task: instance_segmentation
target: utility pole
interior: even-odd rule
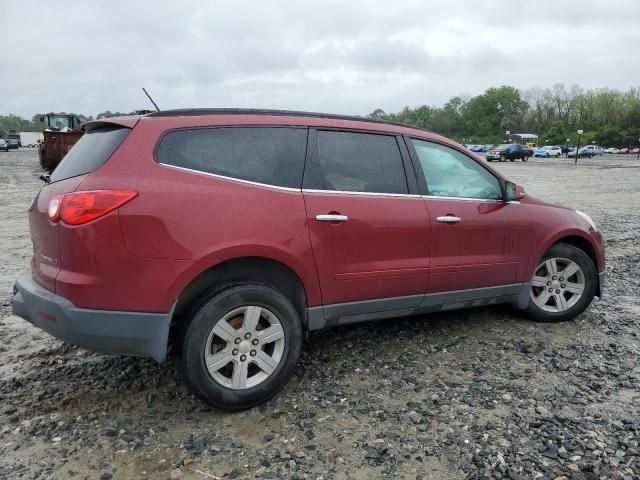
[[[575,159],[574,163],[577,164],[579,154],[580,142],[580,137],[583,133],[583,131],[584,130],[580,129],[578,130],[577,131],[578,137],[575,155]]]

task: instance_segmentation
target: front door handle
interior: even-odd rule
[[[346,215],[334,214],[320,214],[315,217],[317,221],[328,222],[345,222],[349,219]]]
[[[453,224],[459,223],[462,219],[459,217],[452,215],[448,215],[444,216],[441,216],[437,217],[437,221],[442,223]]]

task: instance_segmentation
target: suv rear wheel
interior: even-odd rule
[[[589,256],[582,250],[572,245],[560,243],[551,247],[545,254],[534,272],[531,283],[530,301],[526,310],[529,317],[537,321],[556,322],[570,320],[578,316],[589,306],[596,292],[597,275],[595,267]]]
[[[268,400],[283,387],[293,372],[302,350],[303,334],[299,315],[289,299],[277,290],[260,284],[236,284],[219,291],[200,305],[194,312],[186,326],[180,342],[180,352],[177,364],[182,378],[191,390],[204,401],[214,407],[226,410],[239,410],[249,408]]]

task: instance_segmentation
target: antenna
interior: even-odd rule
[[[149,94],[144,87],[142,89],[146,96],[147,96],[158,112],[160,111],[159,107],[157,105]]]

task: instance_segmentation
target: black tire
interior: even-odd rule
[[[570,308],[562,312],[548,312],[537,306],[530,296],[529,303],[526,309],[526,313],[528,317],[535,321],[544,322],[561,322],[571,320],[575,318],[583,312],[591,303],[596,293],[598,278],[595,265],[589,256],[582,250],[572,245],[563,243],[559,243],[552,246],[539,261],[536,266],[551,258],[565,258],[574,261],[583,271],[585,278],[585,288],[581,298]]]
[[[492,162],[494,160],[491,158],[486,158],[486,159],[488,162]]]
[[[299,315],[290,300],[277,290],[262,284],[240,283],[219,290],[203,301],[197,306],[181,330],[177,344],[177,366],[180,377],[192,392],[209,405],[222,410],[233,411],[247,409],[262,403],[274,396],[287,382],[291,376],[302,352],[303,331]],[[214,380],[205,364],[204,354],[210,332],[220,319],[236,308],[250,305],[256,305],[268,309],[276,315],[284,332],[284,350],[278,366],[265,380],[255,386],[240,390],[226,387]]]
[[[515,160],[515,158],[510,158],[509,161],[514,162]]]
[[[504,156],[500,156],[500,161],[502,162],[506,161],[506,157]]]
[[[527,162],[528,160],[528,156],[525,155],[522,159],[523,162]]]

